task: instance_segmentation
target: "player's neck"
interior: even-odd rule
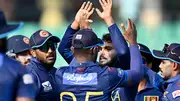
[[[87,56],[88,57],[82,56],[78,55],[80,56],[75,56],[76,60],[80,63],[85,63],[90,61],[94,61],[92,59]]]
[[[146,87],[146,83],[147,83],[146,79],[142,79],[139,84],[138,87],[138,92],[139,92],[145,88]]]

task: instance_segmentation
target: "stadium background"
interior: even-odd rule
[[[117,24],[124,23],[127,25],[127,18],[130,18],[134,20],[136,24],[138,33],[138,42],[147,45],[151,49],[162,49],[165,42],[169,44],[175,42],[180,43],[180,4],[180,0],[122,0],[113,0],[113,16]],[[6,17],[10,22],[8,23],[15,23],[20,21],[24,22],[23,28],[10,35],[21,34],[30,37],[32,33],[40,29],[44,29],[61,38],[62,38],[67,27],[73,20],[76,13],[81,5],[83,1],[88,1],[86,0],[0,0],[0,9],[5,12]],[[108,32],[107,26],[98,16],[95,11],[92,17],[93,21],[92,27],[99,37],[102,37],[103,34]],[[55,65],[57,67],[63,66],[67,64],[63,59],[57,51],[57,59]],[[94,7],[101,8],[97,0],[90,0],[94,5]]]

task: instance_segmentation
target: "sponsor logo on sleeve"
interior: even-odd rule
[[[23,80],[24,84],[32,84],[33,83],[33,79],[31,75],[29,74],[24,74],[23,76]]]
[[[180,97],[180,90],[177,90],[173,92],[172,93],[173,98]]]

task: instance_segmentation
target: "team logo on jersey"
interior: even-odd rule
[[[52,90],[52,87],[49,81],[46,81],[42,83],[42,85],[44,89],[45,92],[48,92]]]
[[[82,40],[82,35],[81,34],[77,34],[75,38],[76,39],[80,40],[81,38]]]
[[[166,97],[166,96],[168,93],[166,90],[163,95],[164,97],[165,99]]]
[[[159,96],[144,96],[144,101],[159,101]]]
[[[46,31],[42,30],[41,32],[40,30],[40,36],[43,37],[48,37],[49,35],[50,34]]]
[[[23,76],[23,80],[24,84],[32,84],[33,82],[32,76],[29,74],[24,74]]]
[[[24,43],[29,44],[29,39],[26,37],[23,38]]]
[[[173,92],[172,93],[173,98],[180,97],[180,90],[177,90]]]
[[[72,85],[97,85],[97,73],[88,73],[82,74],[72,73],[74,74],[68,73],[64,73],[63,76],[63,84]]]

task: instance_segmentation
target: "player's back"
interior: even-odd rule
[[[30,86],[28,85],[28,86],[26,85],[27,89],[22,89],[18,87],[20,86],[18,85],[21,85],[19,81],[21,81],[22,77],[22,74],[24,74],[24,69],[26,69],[22,67],[19,63],[14,60],[13,60],[2,54],[0,54],[0,101],[15,101],[16,97],[25,97],[30,98],[34,97],[35,93],[36,92],[31,92],[34,91],[34,85]],[[26,74],[23,76],[24,82],[25,84],[30,84],[33,83],[32,78],[29,78],[30,75]],[[28,89],[30,88],[32,89],[28,90],[30,92],[27,92],[27,90]]]
[[[98,64],[91,62],[87,62],[89,63],[85,63],[74,66],[67,67],[63,67],[58,70],[56,74],[56,78],[58,86],[58,90],[60,93],[60,95],[61,101],[105,101],[109,101],[110,99],[112,89],[113,90],[119,85],[121,86],[126,85],[127,81],[123,71],[118,71],[118,70],[114,68],[106,67],[101,68]]]

